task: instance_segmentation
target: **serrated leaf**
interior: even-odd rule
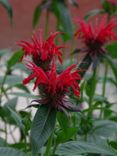
[[[32,156],[36,156],[38,152],[38,151],[46,142],[54,129],[56,117],[56,110],[50,107],[46,106],[42,106],[40,107],[39,107],[37,111],[32,124],[31,132],[31,136],[32,152]]]
[[[5,8],[8,14],[11,21],[12,23],[12,19],[13,13],[12,8],[8,0],[0,0],[0,4]]]
[[[13,148],[7,147],[0,147],[0,156],[29,156],[27,155],[23,152],[19,150]]]
[[[56,152],[56,154],[61,155],[68,156],[72,155],[76,156],[80,154],[85,154],[89,153],[92,154],[90,153],[100,154],[104,154],[110,156],[115,156],[117,155],[117,151],[116,151],[109,146],[108,145],[106,142],[101,144],[102,143],[91,142],[75,141],[72,141],[65,143],[59,146]]]

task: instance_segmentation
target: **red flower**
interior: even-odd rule
[[[32,73],[28,78],[24,79],[23,83],[26,84],[30,82],[31,80],[35,78],[36,79],[35,84],[33,89],[35,89],[39,86],[41,91],[42,91],[42,99],[40,100],[35,101],[41,104],[51,104],[51,106],[52,106],[58,109],[58,110],[65,111],[64,109],[73,110],[79,110],[72,106],[69,101],[67,97],[66,99],[66,93],[68,93],[70,88],[71,88],[76,96],[79,96],[80,92],[80,88],[77,81],[81,78],[78,72],[80,72],[80,70],[75,70],[76,65],[75,64],[71,66],[64,71],[60,74],[58,75],[56,72],[56,67],[54,61],[53,61],[51,70],[47,72],[43,71],[43,69],[37,66],[33,63],[29,62],[26,66],[32,71]],[[73,71],[74,70],[76,71]]]
[[[39,38],[36,38],[38,37],[34,35],[32,38],[32,43],[26,42],[27,41],[22,41],[18,44],[23,48],[24,52],[24,55],[23,56],[27,55],[31,55],[33,59],[33,60],[37,65],[42,67],[43,68],[44,66],[48,66],[48,65],[51,61],[53,58],[54,57],[57,55],[60,62],[62,63],[62,54],[60,50],[60,49],[64,47],[62,46],[57,46],[54,44],[54,40],[57,35],[61,33],[60,32],[56,32],[52,34],[51,34],[47,40],[46,41],[42,41],[42,38],[40,33]]]
[[[104,43],[105,45],[108,41],[117,40],[117,35],[116,31],[113,30],[116,28],[117,28],[117,21],[113,20],[112,20],[107,23],[107,21],[106,16],[103,16],[100,21],[100,23],[96,17],[95,22],[95,24],[91,23],[92,22],[87,23],[83,20],[78,20],[79,27],[75,34],[77,37],[77,38],[82,40],[85,44],[85,49],[84,47],[83,51],[87,52],[92,56],[100,56],[100,54],[104,54],[105,52],[104,47],[103,49]]]

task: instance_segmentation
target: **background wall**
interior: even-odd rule
[[[26,39],[30,38],[30,37],[32,33],[32,24],[33,14],[34,10],[37,5],[42,0],[9,0],[12,6],[13,12],[13,25],[10,24],[7,14],[5,9],[0,5],[0,49],[5,48],[10,48],[14,50],[14,49],[18,48],[16,45],[19,40]],[[83,17],[89,10],[94,9],[98,7],[100,7],[100,1],[98,0],[78,0],[79,6],[78,10],[74,7],[70,7],[70,10],[72,14],[73,19],[74,18],[78,16]],[[38,26],[38,28],[43,28],[44,22],[44,14],[45,14],[44,12],[42,18],[41,16],[41,21]],[[54,19],[54,18],[52,15],[51,22],[53,23]],[[51,31],[55,29],[52,28],[52,23],[51,25]]]

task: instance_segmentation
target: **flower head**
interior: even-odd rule
[[[46,72],[44,70],[33,63],[29,62],[27,65],[27,66],[32,72],[32,73],[28,78],[24,79],[23,83],[25,84],[29,83],[32,79],[36,79],[34,84],[34,88],[32,89],[37,89],[35,88],[40,87],[40,89],[42,92],[42,99],[36,101],[40,103],[41,104],[51,104],[52,107],[54,107],[59,110],[64,111],[65,109],[72,110],[79,110],[74,108],[66,97],[66,95],[69,91],[70,87],[71,88],[76,96],[79,96],[80,92],[80,88],[77,81],[80,79],[81,79],[80,74],[79,75],[80,70],[75,70],[76,66],[75,64],[71,66],[64,71],[60,74],[57,74],[56,71],[56,66],[53,60],[51,70]]]
[[[42,67],[44,70],[46,65],[47,68],[52,59],[56,56],[58,56],[59,61],[62,63],[62,54],[60,50],[60,49],[64,47],[63,46],[59,46],[55,45],[54,40],[57,35],[61,33],[59,32],[55,32],[50,35],[46,41],[42,41],[42,38],[40,33],[39,37],[38,39],[36,35],[33,35],[32,39],[32,43],[26,42],[27,41],[22,41],[18,44],[23,48],[24,52],[23,56],[30,55],[31,55],[33,60],[37,65]]]
[[[103,16],[100,21],[96,18],[94,24],[90,22],[86,23],[85,21],[80,19],[81,20],[78,20],[79,27],[75,34],[75,36],[79,39],[80,39],[84,42],[85,46],[83,49],[83,51],[87,52],[92,56],[100,56],[100,55],[105,53],[105,51],[103,47],[106,43],[113,40],[117,40],[117,34],[115,30],[113,29],[117,28],[117,21],[113,20],[112,20],[107,23],[107,21],[106,16]]]

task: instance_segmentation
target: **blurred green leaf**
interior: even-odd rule
[[[92,131],[90,135],[95,138],[96,137],[100,137],[98,136],[103,137],[104,137],[108,138],[113,136],[113,135],[117,133],[117,123],[110,120],[96,120],[98,121],[94,121],[93,126],[93,127]]]
[[[24,126],[21,118],[19,114],[17,113],[19,112],[16,112],[12,109],[9,107],[7,107],[9,111],[11,116],[16,123],[19,128],[24,132]]]
[[[116,151],[112,148],[105,142],[105,144],[103,143],[98,143],[95,141],[96,142],[91,142],[75,141],[71,141],[60,145],[57,150],[56,153],[56,154],[60,155],[69,156],[76,156],[80,154],[85,154],[89,153],[102,154],[111,156],[115,156],[117,155],[117,151]]]
[[[36,97],[36,99],[40,97],[38,96],[36,96],[30,93],[20,92],[10,92],[9,95],[12,95],[22,97],[32,98],[35,99]]]
[[[41,4],[37,6],[36,7],[34,11],[33,22],[33,28],[35,28],[39,21],[41,13],[42,13],[42,8]]]
[[[21,84],[23,80],[23,77],[15,75],[8,75],[6,79],[5,84],[10,85],[8,86],[13,86],[19,84]],[[0,76],[0,84],[2,84],[4,77]]]
[[[29,156],[27,155],[21,151],[13,148],[7,147],[0,147],[0,156]]]
[[[6,146],[7,145],[6,141],[2,138],[0,136],[0,147]]]
[[[108,52],[113,59],[117,59],[117,42],[113,42],[113,43],[106,46],[106,48]]]
[[[117,65],[113,62],[112,58],[106,55],[105,58],[112,70],[116,80],[117,82]]]
[[[18,98],[16,97],[14,98],[13,98],[9,100],[4,104],[4,108],[9,106],[11,109],[15,110],[17,104]]]
[[[91,18],[103,12],[102,11],[101,9],[93,9],[95,10],[91,10],[90,13],[89,11],[87,15],[85,15],[84,19],[87,20],[90,18]]]
[[[69,120],[67,116],[62,112],[58,112],[57,114],[57,118],[59,122],[61,128],[66,132],[68,128],[69,124]]]
[[[63,33],[63,38],[65,41],[71,38],[73,34],[73,26],[70,14],[68,9],[64,3],[56,1],[53,1],[52,5],[52,9],[51,7],[53,13],[54,13],[57,18],[58,22],[58,26],[59,30],[65,33],[64,35]]]
[[[15,52],[7,62],[7,66],[9,69],[13,66],[18,62],[19,62],[19,61],[23,54],[23,51],[21,50],[16,52]]]
[[[62,143],[63,143],[69,140],[77,133],[78,129],[74,127],[68,127],[67,131],[66,132],[62,130],[57,134],[57,139],[56,140],[57,144]],[[61,118],[61,120],[62,120],[62,119]]]
[[[11,6],[9,2],[9,0],[0,0],[0,4],[5,8],[12,23],[12,21],[13,11]]]

